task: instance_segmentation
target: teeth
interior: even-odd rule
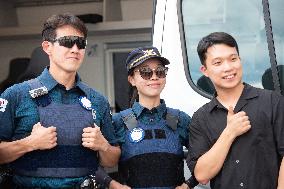
[[[223,78],[227,79],[231,79],[235,76],[234,75],[230,75]]]
[[[148,86],[153,87],[160,86],[157,84],[151,84]]]

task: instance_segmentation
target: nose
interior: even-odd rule
[[[152,72],[153,73],[151,78],[149,79],[154,80],[158,80],[158,77],[156,73],[155,69],[153,69]]]
[[[231,70],[232,68],[232,63],[231,62],[226,60],[226,62],[225,60],[223,66],[224,64],[224,71],[227,72]]]
[[[71,49],[71,52],[75,53],[79,52],[80,49],[78,47],[76,43],[75,43]]]

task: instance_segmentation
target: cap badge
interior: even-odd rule
[[[143,54],[149,56],[157,55],[156,51],[155,53],[153,49],[148,49],[150,50],[141,50],[145,53]]]
[[[152,49],[147,49],[149,50],[142,50],[144,54],[144,55],[140,57],[135,60],[130,64],[129,69],[131,69],[134,65],[136,63],[145,58],[146,57],[159,55]]]

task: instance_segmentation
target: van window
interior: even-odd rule
[[[202,74],[199,69],[201,64],[196,50],[199,40],[204,36],[212,32],[221,31],[231,34],[237,41],[239,46],[240,54],[243,66],[243,80],[247,83],[260,88],[263,88],[262,77],[266,70],[271,67],[268,48],[263,11],[262,2],[253,0],[254,1],[240,0],[236,1],[224,0],[181,0],[181,12],[185,42],[188,67],[189,74],[194,84],[207,93],[212,93],[214,90],[210,81],[208,81],[206,77],[202,77]],[[284,56],[283,49],[283,36],[284,26],[281,19],[284,15],[284,11],[281,11],[284,3],[282,0],[278,0],[271,4],[272,24],[278,25],[275,29],[279,30],[276,37],[276,52],[279,59],[279,63],[283,65]]]

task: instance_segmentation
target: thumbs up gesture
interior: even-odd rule
[[[226,128],[235,138],[247,132],[251,127],[250,123],[249,118],[244,111],[239,112],[235,114],[232,106],[229,106],[228,110],[227,119],[227,124]]]

